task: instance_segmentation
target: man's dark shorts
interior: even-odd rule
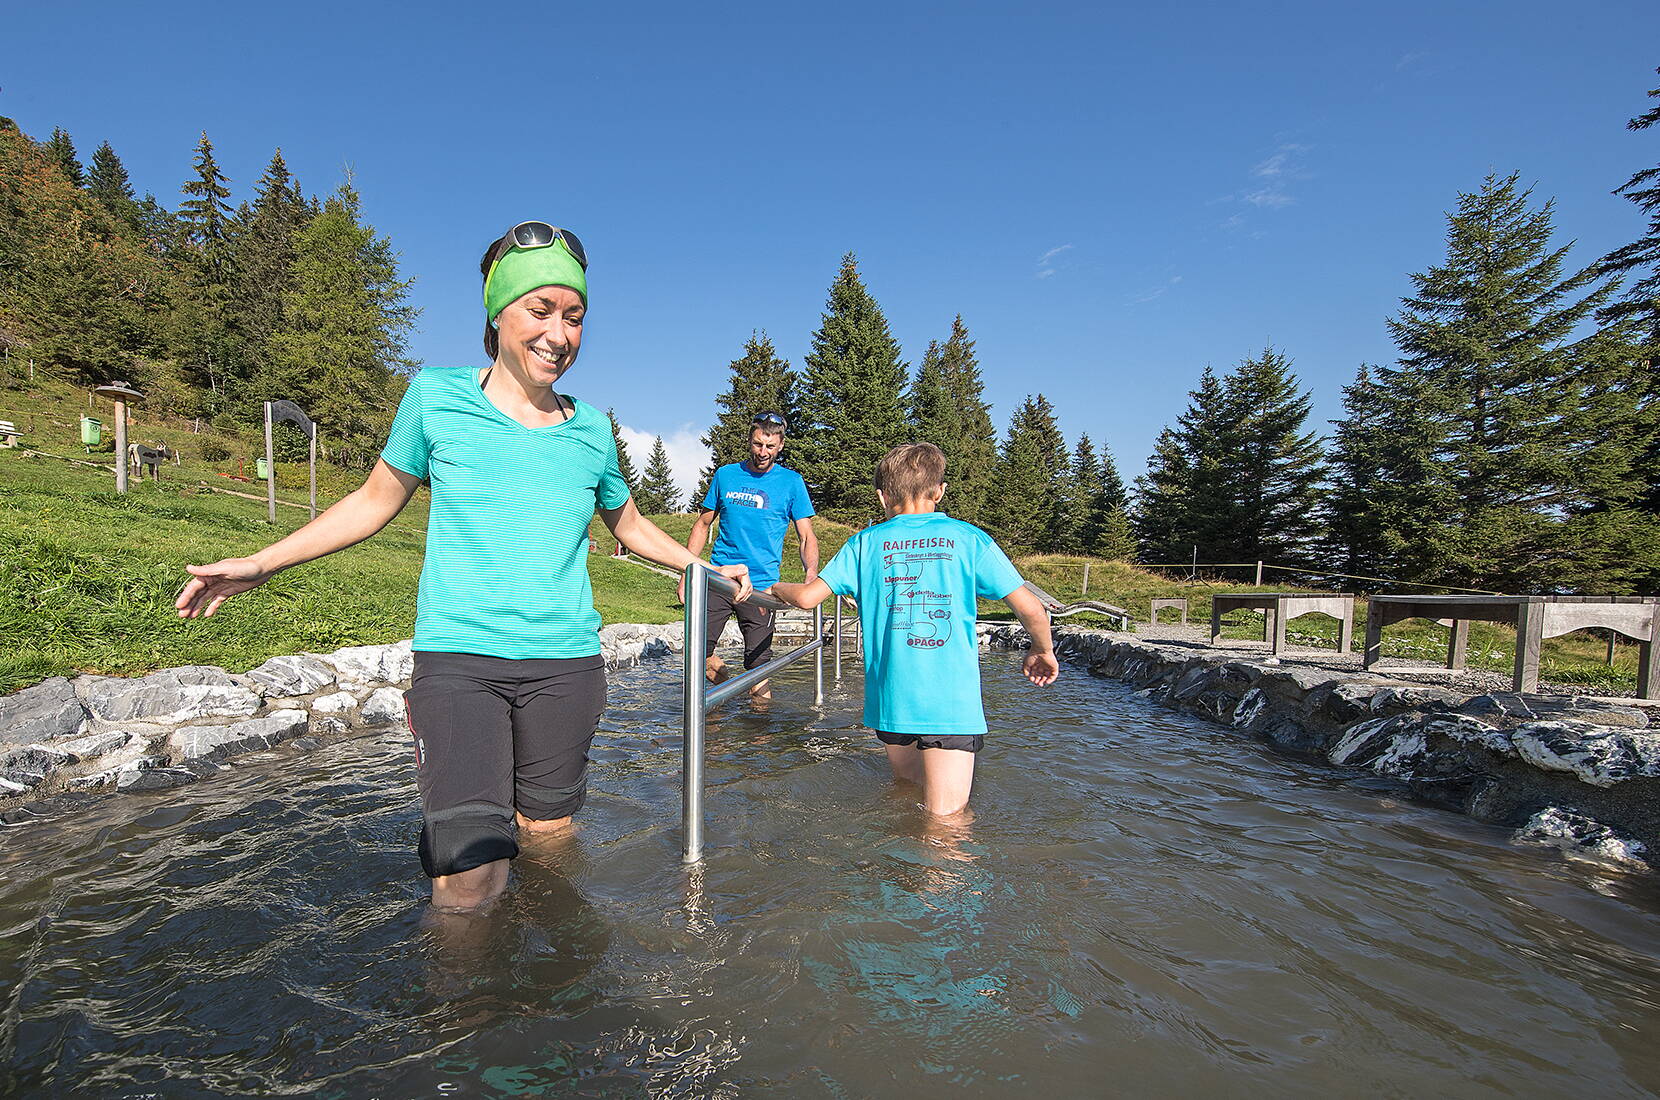
[[[707,631],[706,658],[714,654],[719,636],[730,616],[736,614],[743,637],[744,651],[743,668],[752,669],[772,659],[772,645],[774,630],[773,614],[770,609],[750,603],[735,602],[729,595],[711,588],[708,593],[706,620]]]
[[[984,735],[897,734],[880,731],[876,731],[877,738],[885,744],[899,746],[913,746],[919,749],[951,749],[976,753],[983,749]]]
[[[411,686],[406,694],[423,814],[420,855],[428,877],[451,875],[518,854],[514,811],[531,820],[554,820],[575,814],[585,800],[588,751],[606,701],[606,677],[602,656],[559,659],[511,659],[469,654],[416,651]]]

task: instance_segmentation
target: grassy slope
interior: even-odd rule
[[[182,453],[181,466],[166,468],[161,486],[134,481],[128,497],[116,496],[110,470],[0,449],[0,693],[15,690],[49,675],[87,671],[131,674],[186,663],[212,663],[241,671],[279,653],[394,640],[410,636],[427,508],[424,491],[386,531],[366,544],[289,573],[238,599],[212,620],[186,623],[170,616],[170,603],[186,576],[182,565],[249,551],[305,521],[305,510],[279,507],[277,530],[264,523],[263,483],[239,483],[220,476],[263,447],[257,432],[195,436],[183,425],[146,421],[141,407],[130,437],[141,442],[165,440]],[[113,462],[111,453],[88,456],[78,442],[77,417],[87,409],[84,391],[43,380],[29,391],[0,389],[0,416],[24,428],[23,446],[74,460]],[[596,604],[607,622],[670,622],[680,618],[671,580],[603,555],[613,542],[596,518],[592,529],[602,553],[588,559]],[[1089,595],[1123,607],[1144,620],[1151,596],[1186,595],[1192,621],[1208,622],[1210,591],[1252,588],[1220,582],[1186,585],[1122,563],[1091,562]],[[1623,644],[1614,667],[1604,665],[1605,642],[1578,634],[1545,642],[1545,676],[1610,689],[1634,686],[1636,648]],[[1083,558],[1048,555],[1019,559],[1022,574],[1064,601],[1081,597]],[[1445,654],[1446,629],[1414,622],[1390,629],[1385,653],[1437,660]],[[1508,671],[1515,634],[1505,627],[1471,624],[1471,667]],[[1294,641],[1334,646],[1336,622],[1312,615],[1291,624]],[[307,474],[303,464],[278,464],[279,499],[304,504]],[[356,486],[359,474],[319,466],[321,506]],[[822,561],[828,561],[854,530],[822,520],[816,523]],[[1260,638],[1261,616],[1242,614],[1224,630],[1229,637]],[[784,550],[784,579],[801,579],[801,569],[793,530]],[[686,540],[693,516],[653,517],[675,538]],[[218,438],[233,458],[210,463],[200,453],[207,438]],[[105,445],[110,448],[109,408],[91,411],[106,423]],[[1007,616],[1002,603],[986,603],[981,613]],[[1355,643],[1362,637],[1364,606],[1360,607]],[[256,499],[212,491],[228,488]]]

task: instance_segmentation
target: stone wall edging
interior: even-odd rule
[[[1062,627],[1055,633],[1057,654],[1097,675],[1133,683],[1147,697],[1261,739],[1289,753],[1398,782],[1420,800],[1514,830],[1515,842],[1559,848],[1566,854],[1623,870],[1660,870],[1660,731],[1651,730],[1645,709],[1583,697],[1494,694],[1477,696],[1373,674],[1342,673],[1207,654],[1089,629]],[[1020,627],[998,626],[981,631],[985,645],[1023,649],[1030,641]]]
[[[89,792],[157,790],[182,785],[227,768],[230,759],[288,743],[303,749],[320,748],[330,738],[385,728],[404,719],[403,693],[414,665],[408,640],[386,645],[350,646],[328,653],[278,656],[242,675],[212,666],[183,666],[132,678],[90,675],[54,678],[0,699],[0,821],[28,816],[29,807],[59,795]],[[683,625],[614,624],[600,630],[602,654],[611,671],[683,651]],[[730,622],[722,641],[738,640],[736,624]]]

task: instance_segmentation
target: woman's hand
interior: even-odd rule
[[[212,616],[226,599],[261,585],[274,576],[276,571],[262,569],[253,558],[231,558],[205,566],[187,565],[186,569],[193,575],[174,603],[180,618],[189,618]]]

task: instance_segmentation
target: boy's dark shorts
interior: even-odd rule
[[[911,746],[920,749],[950,749],[978,753],[983,749],[984,735],[897,734],[880,731],[876,731],[877,738],[885,744],[899,746]]]
[[[706,615],[707,638],[705,659],[714,654],[719,636],[730,616],[736,614],[743,637],[744,651],[743,667],[750,670],[772,659],[772,644],[774,633],[774,619],[770,609],[749,602],[736,602],[726,593],[711,589],[707,594]]]
[[[419,855],[429,878],[454,874],[518,855],[514,810],[531,820],[554,820],[575,814],[585,800],[589,748],[606,701],[604,657],[510,659],[470,654],[416,651],[411,685],[405,696],[414,747],[423,818]]]

